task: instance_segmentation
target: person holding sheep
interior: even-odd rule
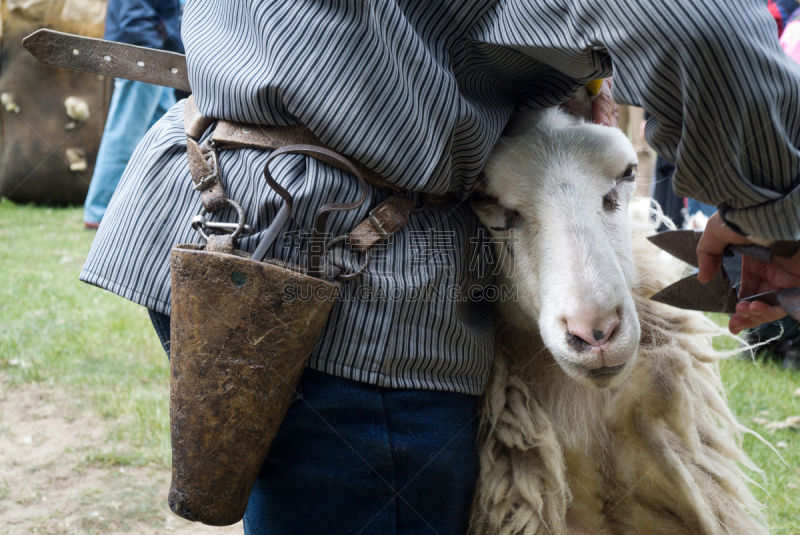
[[[474,269],[472,250],[484,230],[465,200],[480,182],[484,165],[511,117],[520,109],[542,109],[563,103],[593,79],[616,76],[611,90],[598,101],[599,115],[614,118],[614,101],[645,108],[653,114],[645,130],[650,146],[678,164],[674,180],[679,193],[721,207],[702,244],[703,276],[707,280],[725,243],[750,239],[761,242],[800,239],[800,69],[782,52],[764,0],[743,0],[725,4],[711,0],[466,0],[462,1],[400,0],[321,2],[315,0],[226,2],[189,0],[182,20],[189,78],[201,116],[251,125],[305,125],[328,147],[353,158],[410,195],[449,196],[416,212],[382,252],[382,265],[366,271],[357,282],[375,295],[399,295],[398,299],[343,300],[337,303],[312,353],[297,402],[289,410],[258,479],[245,514],[245,533],[461,534],[465,531],[477,476],[476,399],[485,389],[492,365],[494,336],[491,303],[468,299],[413,300],[412,294],[450,295],[448,289],[491,285],[491,270]],[[169,253],[173,245],[195,239],[187,223],[198,213],[198,194],[191,189],[181,102],[148,132],[131,159],[101,225],[80,278],[143,305],[170,321]],[[299,154],[275,161],[271,173],[293,195],[292,230],[310,229],[319,204],[352,198],[357,184],[350,174]],[[239,240],[240,249],[253,251],[283,201],[265,185],[263,170],[270,151],[240,148],[219,151],[219,164],[228,191],[250,217],[254,235]],[[763,271],[752,264],[752,286],[793,284],[800,271],[797,257]],[[334,236],[351,229],[391,194],[371,185],[364,208],[331,218]],[[414,238],[431,235],[448,238],[448,255],[436,255]],[[734,330],[760,320],[750,305],[731,319]],[[295,249],[275,249],[275,259],[294,262]],[[774,318],[781,310],[764,310],[761,319]]]

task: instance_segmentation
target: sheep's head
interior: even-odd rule
[[[556,109],[527,113],[517,119],[517,125],[507,130],[493,151],[485,170],[485,178],[471,197],[472,206],[492,235],[501,261],[497,283],[515,287],[514,301],[499,304],[505,319],[524,329],[538,329],[546,345],[566,373],[583,384],[604,388],[620,383],[630,370],[635,359],[640,336],[640,328],[632,295],[634,272],[627,206],[633,194],[636,154],[626,136],[617,129],[586,123]]]

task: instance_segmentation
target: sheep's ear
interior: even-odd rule
[[[479,184],[472,192],[469,197],[471,207],[479,217],[484,225],[494,231],[505,231],[517,226],[520,221],[520,213],[502,206],[497,198],[486,193],[482,181]]]

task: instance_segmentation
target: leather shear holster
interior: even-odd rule
[[[172,480],[168,502],[172,511],[186,519],[212,525],[231,525],[243,517],[252,487],[290,403],[306,363],[332,307],[339,285],[313,277],[280,265],[255,261],[240,251],[226,253],[206,251],[204,246],[185,244],[173,248],[171,260],[172,295],[170,411],[172,446]],[[329,299],[287,300],[284,288],[299,284],[307,285],[315,296],[329,296]]]
[[[319,236],[324,230],[328,212],[355,209],[365,203],[368,182],[395,194],[375,208],[345,239],[352,248],[368,255],[370,249],[404,226],[414,208],[414,201],[366,167],[325,147],[303,125],[288,127],[261,127],[218,121],[211,138],[201,145],[198,141],[213,121],[203,117],[190,97],[184,111],[189,163],[195,190],[200,191],[204,214],[230,205],[236,208],[241,219],[232,234],[203,233],[204,215],[195,227],[207,241],[206,245],[182,244],[174,247],[171,254],[171,285],[172,289],[170,410],[172,447],[172,480],[169,496],[170,508],[181,517],[211,525],[230,525],[243,517],[253,485],[293,397],[300,377],[339,292],[339,284],[326,277],[319,258],[307,268],[262,258],[290,217],[292,197],[269,175],[269,161],[286,152],[307,154],[354,174],[362,184],[363,196],[355,203],[324,205],[318,209],[314,233]],[[264,172],[269,185],[286,200],[252,256],[235,248],[235,240],[245,226],[243,210],[226,195],[216,150],[242,147],[272,149]],[[292,285],[304,285],[304,292],[285,292]],[[424,202],[440,202],[446,199],[429,196]],[[313,295],[315,299],[301,299],[297,295]]]

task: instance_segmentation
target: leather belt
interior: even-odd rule
[[[228,204],[221,178],[222,174],[217,162],[216,151],[221,149],[252,148],[267,150],[276,150],[283,147],[294,146],[316,147],[331,151],[305,125],[279,126],[252,125],[203,117],[191,95],[184,106],[184,125],[187,136],[187,151],[191,173],[196,189],[201,191],[201,200],[206,211],[214,211]],[[342,155],[348,161],[359,170],[367,182],[383,190],[394,194],[371,211],[368,218],[361,222],[347,237],[347,243],[359,251],[367,251],[399,230],[408,223],[410,215],[414,212],[414,200],[403,193],[401,188],[389,182],[356,160]],[[324,152],[308,151],[308,155],[339,169],[349,171],[340,159],[326,156]],[[421,193],[417,195],[423,205],[436,204],[451,201],[455,197]],[[201,146],[198,142],[201,136],[216,120],[216,126],[210,138]],[[301,149],[292,152],[305,153]]]
[[[216,120],[216,126],[211,138],[212,142],[222,148],[253,148],[267,150],[274,150],[290,145],[307,145],[330,149],[321,142],[313,132],[304,125],[275,126],[252,125],[224,120]],[[203,117],[200,113],[192,96],[189,96],[184,111],[184,124],[188,138],[198,139],[215,120]],[[401,188],[389,182],[357,160],[344,156],[349,161],[361,172],[367,182],[386,191],[401,192]],[[315,154],[311,156],[340,170],[348,171],[339,160]]]

